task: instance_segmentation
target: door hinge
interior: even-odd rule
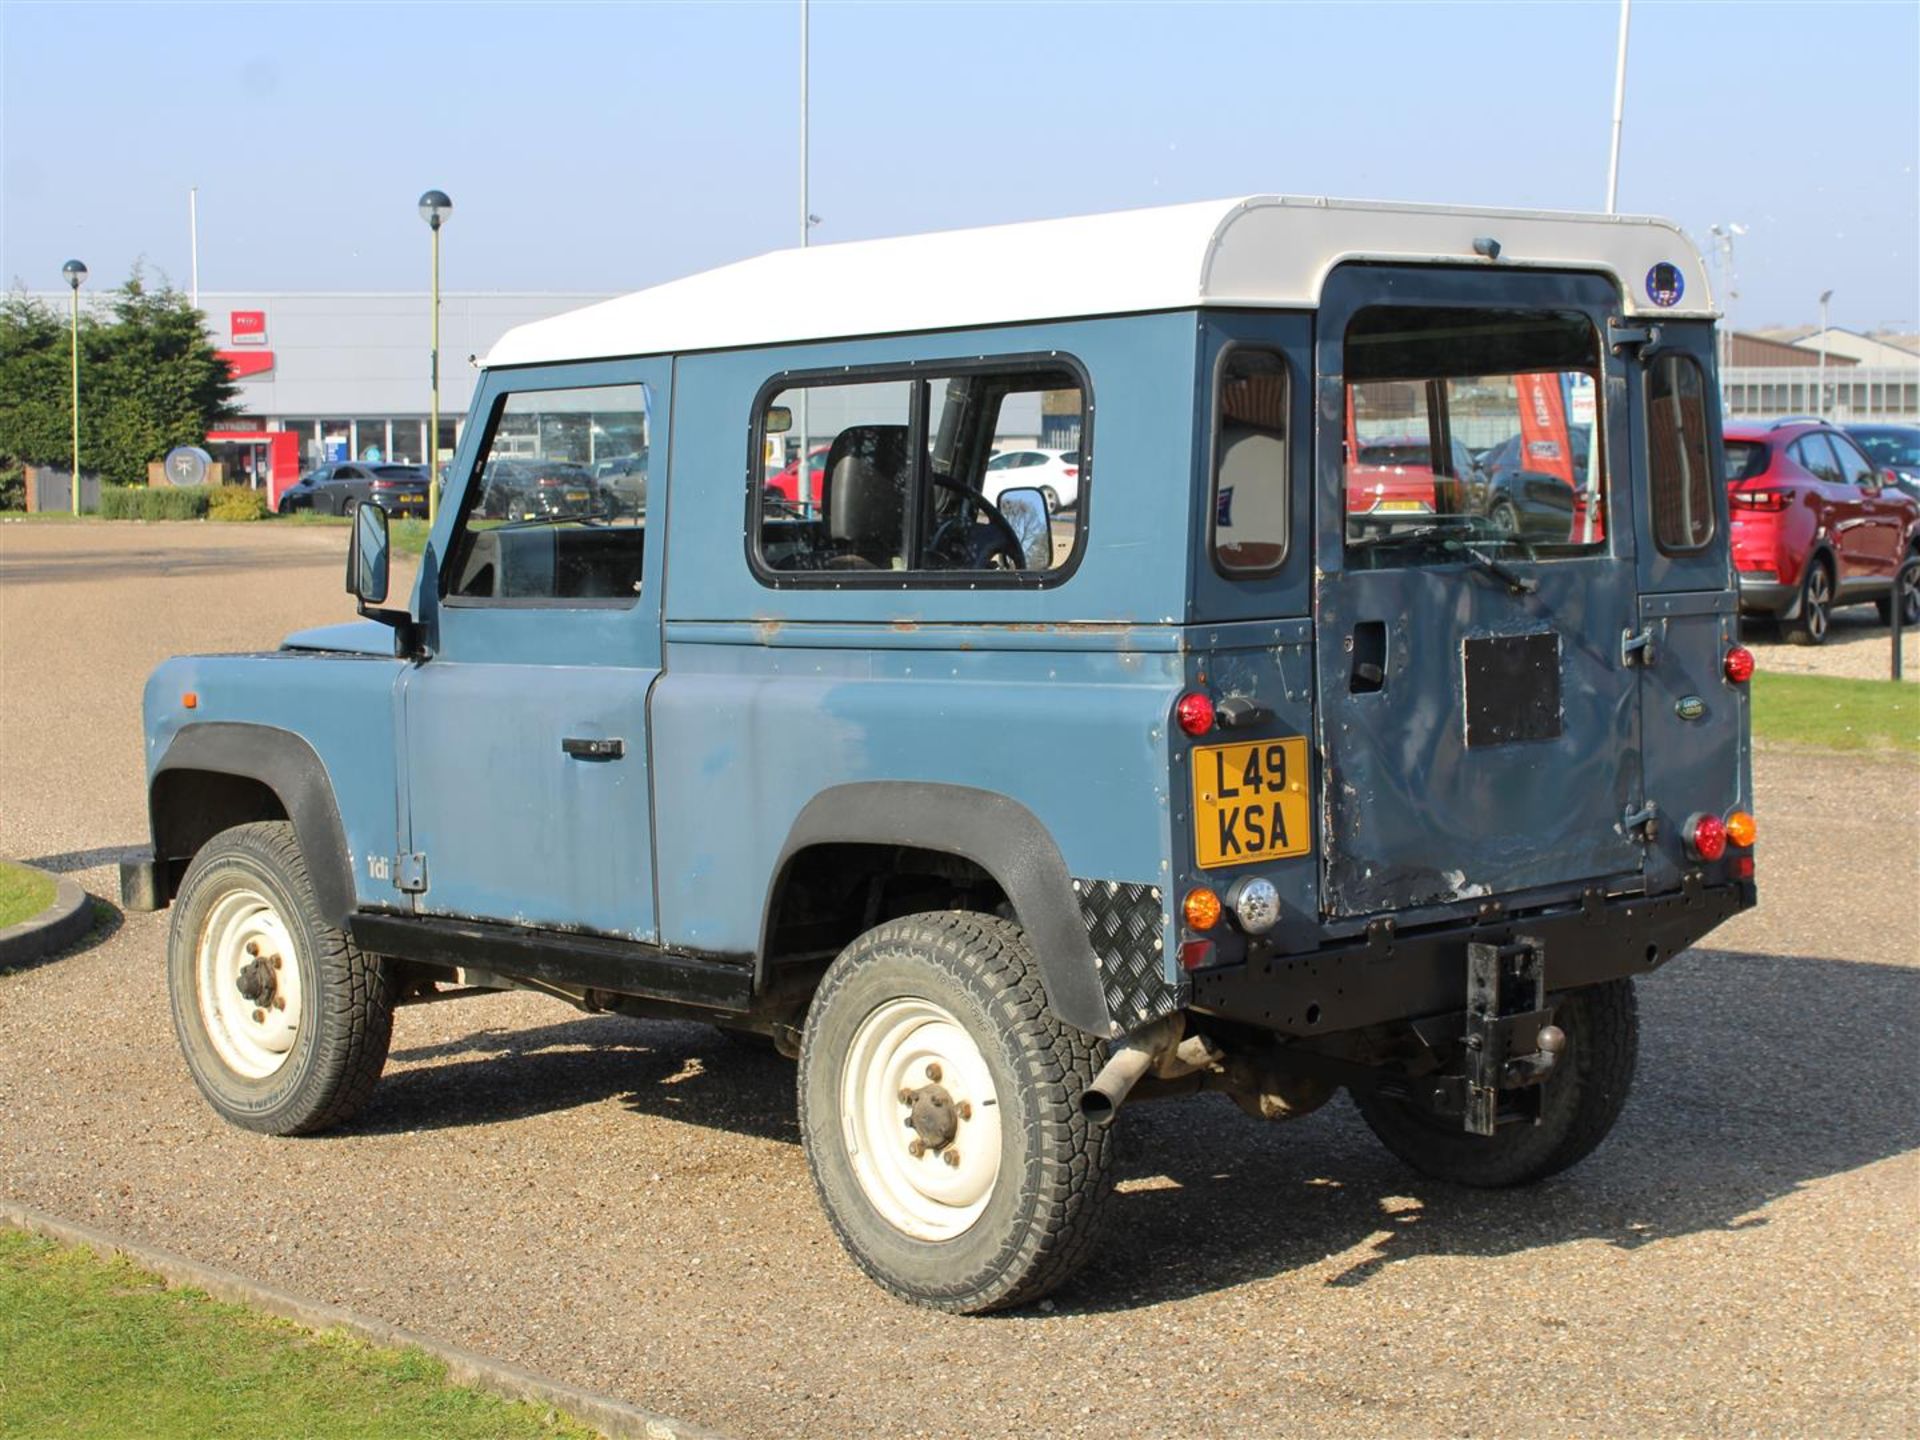
[[[1650,800],[1637,809],[1630,808],[1624,814],[1622,824],[1625,833],[1645,844],[1651,844],[1656,839],[1658,815],[1658,804]]]
[[[1623,629],[1621,643],[1621,664],[1629,668],[1635,665],[1651,667],[1655,659],[1655,629],[1650,625],[1637,632],[1630,628]]]
[[[1631,350],[1642,351],[1658,347],[1661,339],[1661,331],[1658,325],[1632,323],[1622,318],[1609,318],[1607,330],[1608,344],[1614,354],[1624,356]]]
[[[426,856],[421,852],[399,855],[395,862],[395,883],[398,890],[411,894],[423,893],[427,888]]]

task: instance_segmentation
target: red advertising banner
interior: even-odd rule
[[[1524,459],[1521,468],[1530,472],[1553,475],[1565,481],[1570,488],[1575,486],[1572,451],[1561,387],[1561,376],[1557,373],[1532,373],[1513,376],[1518,402]]]

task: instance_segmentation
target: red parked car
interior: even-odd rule
[[[797,457],[783,468],[768,477],[766,482],[767,490],[790,504],[799,504],[799,461]],[[821,507],[825,463],[832,444],[826,443],[813,446],[809,452],[809,502],[816,511]]]
[[[1825,640],[1833,607],[1873,600],[1886,621],[1893,615],[1895,573],[1906,558],[1920,553],[1920,504],[1894,486],[1892,474],[1877,470],[1850,436],[1819,420],[1795,419],[1763,424],[1728,423],[1725,427],[1733,561],[1738,574],[1741,613],[1777,620],[1790,641],[1816,646]],[[1910,582],[1899,595],[1905,625],[1920,622],[1920,587]]]

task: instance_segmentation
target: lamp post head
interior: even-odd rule
[[[453,206],[451,199],[441,190],[433,189],[426,192],[419,198],[418,209],[421,218],[436,232],[450,216]]]
[[[1819,300],[1822,305],[1829,303],[1834,292],[1830,289],[1825,291],[1820,295]]]
[[[62,273],[70,287],[76,291],[86,279],[89,273],[87,266],[76,258],[66,262],[62,268]]]

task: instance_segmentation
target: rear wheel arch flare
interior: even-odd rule
[[[156,767],[149,788],[149,815],[156,860],[175,880],[202,845],[225,829],[259,820],[290,819],[310,873],[316,898],[329,924],[340,925],[356,906],[351,860],[330,777],[312,746],[300,735],[274,727],[226,722],[205,722],[181,728]]]
[[[868,781],[830,787],[810,800],[793,823],[776,863],[763,905],[758,963],[764,967],[771,952],[783,890],[796,862],[808,851],[825,844],[901,847],[953,857],[978,869],[1000,889],[1032,945],[1050,1007],[1061,1021],[1091,1035],[1108,1036],[1111,1028],[1104,991],[1065,860],[1044,824],[1025,806],[1005,795],[969,787],[917,781]]]

